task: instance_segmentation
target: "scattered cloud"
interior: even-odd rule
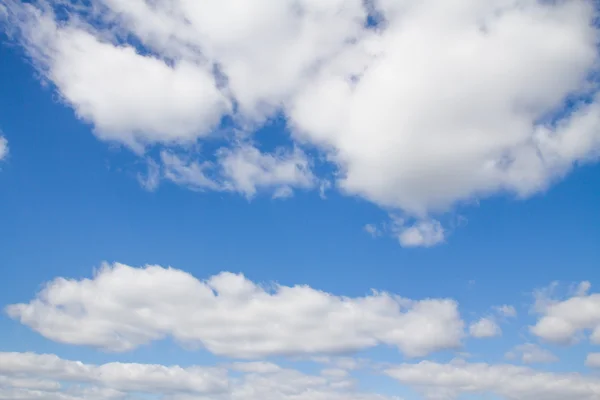
[[[112,391],[117,398],[128,392],[140,392],[156,394],[178,394],[193,393],[199,395],[215,393],[226,391],[228,383],[227,371],[219,368],[206,368],[202,367],[182,368],[177,366],[167,367],[159,365],[120,363],[116,362],[100,365],[84,364],[80,362],[64,360],[54,355],[45,354],[41,355],[30,353],[0,353],[0,375],[7,377],[8,387],[14,386],[14,380],[27,379],[42,383],[47,391],[54,391],[61,388],[61,382],[76,383],[95,386],[100,389]],[[30,384],[25,386],[29,389],[37,389]]]
[[[463,395],[475,394],[480,395],[488,394],[508,399],[529,400],[562,400],[566,399],[575,400],[590,400],[597,399],[600,394],[600,384],[597,379],[575,373],[569,374],[550,373],[537,371],[529,368],[510,365],[494,365],[482,363],[467,363],[463,362],[447,364],[442,364],[428,361],[424,361],[417,364],[404,364],[387,369],[386,373],[400,382],[415,387],[429,400],[452,400],[459,399]]]
[[[520,361],[526,364],[547,363],[552,363],[560,361],[556,356],[549,351],[538,346],[538,345],[531,343],[527,343],[525,344],[516,346],[516,347],[507,353],[506,353],[505,357],[509,359],[520,359]]]
[[[451,3],[441,0],[410,2],[379,0],[366,4],[361,0],[319,2],[304,0],[254,0],[241,10],[235,0],[193,3],[186,0],[142,2],[102,1],[101,6],[62,4],[71,10],[57,17],[49,0],[26,2],[4,0],[3,25],[21,43],[44,78],[50,82],[81,119],[92,124],[99,139],[125,144],[141,155],[153,144],[172,154],[174,146],[189,146],[208,137],[219,136],[224,118],[250,136],[275,115],[284,115],[288,129],[281,133],[296,147],[312,147],[333,166],[334,173],[316,178],[330,181],[343,193],[358,196],[418,220],[398,234],[401,242],[408,246],[431,246],[444,240],[444,230],[430,216],[471,200],[506,192],[524,198],[544,190],[578,164],[597,161],[600,151],[600,101],[591,80],[599,65],[594,3],[582,0],[553,2],[526,0],[520,2],[463,0]],[[231,143],[224,151],[221,167],[230,191],[251,197],[259,187],[271,187],[280,194],[294,187],[319,188],[299,166],[304,164],[293,150],[282,159]],[[184,163],[185,171],[173,171],[173,165],[166,166],[168,175],[192,189],[223,190],[222,184],[205,184],[204,164]],[[373,29],[365,23],[374,11],[384,23]]]
[[[165,169],[165,178],[176,183],[187,186],[196,190],[210,190],[236,192],[241,194],[250,199],[256,195],[259,190],[272,190],[274,198],[281,198],[290,197],[293,193],[293,188],[309,189],[315,186],[316,180],[311,170],[309,161],[304,153],[297,148],[290,152],[280,148],[273,154],[263,153],[251,145],[242,145],[232,149],[223,148],[219,150],[216,162],[202,162],[186,159],[164,150],[161,154],[161,159]]]
[[[585,365],[591,368],[600,368],[600,353],[591,353],[589,354],[588,354],[585,361]]]
[[[223,367],[187,367],[124,363],[115,362],[101,365],[95,365],[65,360],[50,354],[39,355],[32,353],[0,353],[0,398],[7,399],[32,400],[36,399],[65,400],[145,399],[149,396],[158,398],[184,400],[293,400],[301,398],[308,400],[395,400],[382,395],[362,393],[357,390],[352,379],[333,373],[309,375],[293,369],[284,368],[268,363],[237,363],[229,368]],[[231,371],[242,372],[241,376],[233,377]]]
[[[141,174],[141,173],[137,175],[138,181],[143,188],[149,191],[155,191],[160,184],[161,176],[161,170],[160,166],[157,162],[150,158],[146,159],[147,167],[147,174]]]
[[[1,134],[0,137],[0,161],[1,161],[7,156],[9,151],[8,142]]]
[[[536,303],[533,309],[542,315],[530,329],[533,334],[547,341],[560,344],[570,344],[580,339],[586,331],[591,331],[589,338],[592,343],[600,345],[600,294],[596,293],[589,294],[590,286],[589,282],[582,282],[574,292],[573,296],[564,300],[558,300],[552,297],[556,284],[547,289],[536,292]]]
[[[250,146],[239,146],[232,150],[222,149],[219,155],[219,162],[227,189],[240,193],[249,198],[253,197],[256,193],[258,188],[265,187],[274,187],[278,191],[284,190],[290,193],[291,187],[304,188],[312,188],[315,184],[315,179],[310,169],[310,163],[305,154],[297,148],[290,152],[280,149],[274,154],[264,154],[254,147]]]
[[[498,325],[493,318],[485,317],[473,323],[469,327],[469,332],[472,337],[479,338],[489,338],[499,336],[502,334],[501,328]]]
[[[376,225],[372,224],[366,224],[364,227],[365,232],[366,232],[371,236],[375,238],[376,237],[378,237],[382,235],[382,233],[378,227]]]
[[[50,339],[63,343],[93,346],[114,351],[127,351],[144,344],[170,336],[184,343],[198,344],[214,354],[239,358],[255,358],[273,355],[293,355],[349,352],[384,344],[395,346],[407,357],[423,356],[438,350],[460,347],[464,328],[455,301],[447,299],[410,300],[391,294],[375,292],[369,296],[351,298],[338,296],[305,286],[276,286],[270,291],[238,274],[222,273],[201,281],[180,270],[155,266],[136,268],[117,263],[103,266],[92,279],[73,280],[58,278],[50,282],[31,302],[11,305],[6,308],[8,315]]]
[[[508,305],[504,305],[500,306],[494,307],[494,310],[501,316],[507,318],[513,318],[517,316],[517,312],[514,306]]]
[[[404,219],[395,219],[392,226],[392,230],[397,236],[400,243],[403,247],[431,247],[443,243],[445,240],[445,231],[439,221],[433,220],[421,220],[416,222],[412,225],[406,225]]]

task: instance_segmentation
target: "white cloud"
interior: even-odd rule
[[[231,190],[241,193],[250,198],[256,194],[257,188],[266,187],[274,187],[280,190],[285,189],[289,190],[290,186],[302,188],[310,188],[314,186],[315,180],[310,169],[310,165],[306,156],[299,148],[291,152],[280,150],[274,154],[264,154],[254,147],[250,146],[241,146],[231,150],[222,150],[219,156],[219,162],[222,169],[224,178]]]
[[[422,356],[437,350],[459,347],[463,336],[463,324],[455,302],[447,299],[410,300],[386,293],[375,293],[362,297],[340,297],[305,286],[274,286],[273,290],[267,290],[241,275],[222,273],[201,281],[182,271],[158,266],[135,268],[117,263],[103,266],[92,279],[74,280],[58,278],[50,282],[31,302],[11,305],[6,308],[8,314],[46,337],[63,343],[94,346],[115,351],[125,351],[170,335],[181,342],[197,344],[218,355],[253,358],[281,354],[306,354],[347,352],[385,344],[395,346],[408,357]]]
[[[82,26],[82,21],[63,24],[58,24],[44,1],[36,2],[39,8],[34,5],[24,5],[17,7],[11,0],[7,5],[16,11],[13,17],[21,20],[19,26],[27,49],[40,69],[45,72],[46,78],[53,82],[62,96],[75,110],[79,117],[94,124],[98,136],[102,139],[126,144],[139,152],[146,144],[155,142],[174,143],[190,142],[199,136],[207,135],[219,123],[221,116],[230,109],[229,101],[217,88],[208,64],[182,58],[171,66],[156,56],[138,54],[133,47],[116,45],[110,42],[108,36],[92,30],[89,26]]]
[[[482,318],[476,322],[472,323],[469,327],[469,332],[472,337],[479,338],[489,338],[499,336],[502,334],[501,328],[498,325],[492,318]]]
[[[366,224],[364,227],[365,232],[367,232],[370,236],[375,237],[377,237],[381,235],[382,234],[378,227],[373,224]]]
[[[508,305],[504,305],[500,306],[494,307],[495,311],[500,315],[504,317],[509,318],[509,317],[513,318],[517,316],[517,312],[514,306]]]
[[[301,399],[312,400],[394,400],[385,396],[359,392],[351,379],[333,374],[310,375],[294,370],[267,363],[237,363],[228,370],[224,367],[187,367],[122,363],[117,362],[95,365],[61,359],[54,355],[40,355],[32,353],[0,353],[0,399],[15,400],[66,400],[145,399],[149,395],[153,398],[184,400],[293,400]],[[242,372],[241,376],[233,377],[228,371]]]
[[[585,365],[591,368],[600,368],[600,353],[591,353],[589,354],[588,354],[585,361]]]
[[[328,370],[329,369],[356,370],[365,367],[370,366],[370,360],[362,358],[347,357],[343,357],[337,356],[338,357],[326,356],[313,356],[308,358],[313,362],[326,365]]]
[[[352,379],[335,374],[332,376],[327,374],[315,375],[308,375],[292,369],[284,368],[247,373],[240,382],[236,382],[232,385],[229,396],[222,399],[226,400],[294,400],[298,399],[315,400],[402,400],[377,394],[362,393],[357,390],[355,383]],[[220,396],[215,399],[221,400]]]
[[[14,388],[16,382],[19,386],[29,389],[44,389],[48,391],[53,391],[62,387],[61,382],[66,382],[92,385],[119,393],[134,392],[139,392],[163,394],[194,393],[199,395],[226,391],[228,386],[227,371],[219,368],[206,368],[202,367],[182,368],[177,366],[167,367],[160,365],[121,363],[116,362],[99,365],[84,364],[80,362],[64,360],[54,355],[40,355],[32,353],[0,353],[0,375],[5,377]],[[18,384],[23,379],[33,380],[36,385],[30,383]]]
[[[161,175],[161,169],[159,164],[155,161],[150,158],[146,160],[147,166],[147,174],[142,174],[140,173],[137,175],[138,181],[143,188],[149,191],[155,191],[158,187],[160,183]]]
[[[507,359],[520,359],[523,363],[527,364],[544,363],[553,363],[558,361],[557,357],[549,351],[538,346],[538,345],[531,343],[527,343],[525,344],[517,346],[505,355]]]
[[[238,192],[248,198],[254,197],[259,190],[272,190],[274,198],[283,198],[291,196],[294,188],[308,189],[314,187],[316,183],[316,179],[312,173],[309,161],[304,153],[299,148],[289,152],[279,147],[273,154],[259,152],[257,148],[246,144],[230,149],[223,148],[218,151],[216,162],[200,162],[192,160],[187,160],[175,154],[164,151],[160,154],[165,170],[165,178],[182,185],[198,190],[212,190]]]
[[[530,328],[532,333],[547,341],[562,344],[569,344],[576,341],[587,331],[591,331],[590,341],[595,344],[600,344],[600,294],[596,293],[588,294],[590,287],[589,282],[584,282],[575,292],[574,296],[562,301],[551,298],[552,290],[550,289],[538,292],[535,309],[541,316],[534,326]]]
[[[409,226],[405,225],[404,220],[395,220],[392,229],[397,236],[400,243],[403,247],[431,247],[444,242],[445,238],[445,230],[437,220],[420,220]]]
[[[0,135],[0,161],[4,159],[8,154],[9,150],[8,146],[8,142],[4,137]]]
[[[328,377],[332,379],[343,379],[348,377],[349,376],[349,372],[347,370],[338,368],[327,368],[329,369],[324,369],[321,371],[321,375],[324,376]]]
[[[509,365],[471,364],[465,363],[442,364],[426,361],[416,364],[404,364],[390,368],[385,373],[404,384],[413,386],[423,393],[427,399],[436,400],[454,400],[465,394],[489,394],[508,399],[521,400],[562,400],[566,399],[575,400],[593,400],[600,397],[600,384],[597,379],[577,374],[562,374],[542,372],[528,368]]]
[[[400,2],[378,1],[387,25],[383,32],[373,34],[348,51],[351,55],[327,66],[292,102],[290,114],[298,135],[337,149],[333,157],[345,172],[337,184],[346,192],[363,196],[381,205],[400,208],[417,216],[433,210],[445,210],[455,202],[508,190],[524,197],[544,189],[552,180],[561,176],[577,161],[583,161],[598,155],[600,110],[596,99],[556,125],[537,124],[538,120],[560,107],[565,95],[585,88],[585,79],[598,60],[597,31],[591,26],[592,6],[588,1],[554,2],[526,1],[522,2],[462,0],[450,3],[442,1]],[[347,77],[360,74],[358,82],[351,82]],[[364,68],[358,62],[365,59]]]
[[[444,211],[458,203],[507,191],[523,198],[544,190],[578,163],[596,161],[600,148],[600,103],[588,79],[598,67],[597,30],[592,2],[583,0],[561,1],[457,0],[450,3],[444,0],[404,1],[378,0],[371,2],[386,22],[376,30],[363,26],[368,12],[362,0],[281,0],[225,1],[158,0],[154,2],[105,0],[58,24],[45,0],[29,4],[6,0],[6,25],[20,29],[21,41],[45,76],[82,118],[93,123],[100,138],[127,144],[140,153],[148,143],[190,143],[212,134],[225,114],[246,133],[254,131],[279,112],[286,118],[296,145],[317,147],[338,169],[333,176],[338,189],[427,222],[433,212]],[[235,190],[248,196],[256,185],[271,185],[291,173],[264,167],[255,154],[233,152],[229,170]],[[420,222],[402,235],[409,245],[440,242],[443,231],[428,222],[430,236],[424,234]],[[564,112],[565,99],[586,94],[590,100]],[[117,42],[129,34],[140,41],[139,49]],[[110,28],[103,28],[102,21],[111,21]]]

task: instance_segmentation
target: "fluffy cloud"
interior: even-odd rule
[[[531,343],[527,343],[522,345],[517,346],[512,350],[505,355],[507,359],[520,359],[523,363],[527,364],[542,363],[550,363],[557,362],[558,358],[548,350],[542,348],[535,344]]]
[[[163,151],[161,157],[164,168],[164,177],[169,180],[196,190],[210,190],[238,192],[251,199],[260,189],[272,189],[275,197],[287,197],[293,193],[293,188],[311,188],[315,185],[316,180],[311,170],[309,161],[304,153],[299,149],[290,152],[280,148],[273,154],[263,153],[253,146],[245,145],[230,149],[223,148],[218,151],[216,163],[187,160],[175,154]]]
[[[340,58],[320,71],[319,75],[292,100],[289,110],[296,134],[317,143],[335,148],[334,158],[344,173],[337,183],[346,192],[363,196],[377,203],[420,215],[432,210],[442,210],[459,201],[504,190],[526,196],[543,189],[554,179],[565,173],[575,163],[598,155],[600,108],[595,98],[557,122],[545,122],[559,109],[567,96],[586,89],[586,79],[598,60],[597,32],[590,22],[594,15],[593,6],[589,1],[556,2],[524,1],[429,1],[417,2],[399,1],[376,1],[385,21],[384,28],[368,35]]]
[[[351,379],[334,374],[308,375],[298,371],[267,363],[237,363],[229,368],[223,367],[187,367],[121,363],[117,362],[100,365],[85,364],[80,362],[64,360],[54,355],[40,355],[32,353],[0,353],[0,399],[32,400],[36,399],[67,400],[143,399],[150,395],[154,398],[186,400],[292,400],[296,399],[317,400],[392,400],[391,398],[375,394],[363,394],[356,390]],[[229,371],[242,372],[241,376],[234,377]]]
[[[4,137],[0,135],[0,161],[4,159],[8,154],[9,149],[8,146],[8,142]]]
[[[488,338],[502,335],[501,329],[498,325],[492,318],[481,318],[481,319],[473,323],[469,327],[469,331],[470,335],[476,338]]]
[[[592,368],[600,368],[600,353],[591,353],[589,354],[588,354],[585,361],[585,365]]]
[[[590,341],[595,344],[600,344],[600,294],[596,293],[588,294],[590,287],[589,282],[583,282],[575,292],[574,296],[561,301],[550,298],[551,290],[539,292],[536,301],[536,311],[542,314],[536,324],[530,328],[532,333],[547,341],[562,344],[570,344],[577,340],[587,331],[591,331]]]
[[[8,314],[48,338],[64,343],[94,346],[115,351],[125,351],[170,335],[180,341],[199,344],[211,352],[220,355],[250,358],[281,354],[337,353],[358,350],[384,344],[395,346],[409,357],[423,356],[433,351],[458,347],[463,336],[463,325],[455,301],[444,299],[409,300],[385,293],[376,293],[363,297],[350,298],[337,296],[305,286],[275,286],[269,290],[250,281],[241,275],[222,273],[203,282],[182,271],[158,266],[134,268],[119,263],[103,266],[92,279],[74,280],[58,278],[50,282],[30,303],[9,305],[6,309]]]
[[[385,372],[390,376],[405,384],[413,386],[422,392],[427,399],[436,400],[454,400],[465,394],[489,394],[508,399],[521,400],[562,400],[566,399],[575,400],[593,400],[600,397],[600,384],[597,379],[576,374],[560,374],[540,372],[528,368],[509,365],[472,364],[464,363],[442,364],[426,361],[416,364],[405,364],[390,368]]]
[[[392,229],[396,234],[401,245],[405,247],[430,247],[442,243],[445,239],[445,232],[439,221],[433,220],[424,220],[418,221],[412,225],[405,225],[404,220],[396,220]]]
[[[598,66],[598,32],[593,1],[479,0],[372,1],[256,0],[191,1],[98,0],[93,7],[73,6],[69,17],[58,22],[46,0],[26,4],[15,0],[5,0],[7,26],[18,29],[20,40],[40,70],[82,118],[92,123],[100,138],[125,144],[140,152],[149,144],[186,144],[214,134],[224,116],[249,135],[277,113],[286,117],[290,138],[299,146],[317,147],[336,168],[335,183],[340,190],[428,222],[432,212],[443,211],[458,203],[506,191],[524,197],[543,190],[578,163],[597,160],[600,148],[600,104],[591,80]],[[237,152],[227,170],[235,180],[235,191],[251,195],[256,185],[273,185],[279,196],[290,194],[289,175],[264,165],[260,155]],[[418,224],[401,234],[401,241],[409,245],[439,243],[444,233],[438,226]],[[376,13],[380,24],[374,28],[364,22]],[[187,166],[203,172],[201,163]]]
[[[0,375],[5,379],[5,386],[32,390],[55,391],[60,390],[63,382],[91,385],[106,390],[112,391],[113,395],[108,397],[120,397],[129,392],[142,392],[156,394],[162,394],[193,393],[198,395],[223,392],[227,390],[228,383],[227,371],[219,368],[205,368],[201,367],[183,368],[177,366],[167,367],[159,365],[115,363],[99,365],[84,364],[80,362],[64,360],[54,355],[40,355],[32,353],[0,353]]]

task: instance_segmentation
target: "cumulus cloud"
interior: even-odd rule
[[[198,344],[215,354],[233,357],[252,358],[282,354],[286,355],[348,352],[384,344],[395,346],[408,357],[422,356],[437,350],[459,347],[463,336],[463,324],[455,302],[448,299],[409,300],[392,294],[375,292],[369,296],[351,298],[338,296],[305,286],[289,286],[275,285],[271,290],[250,281],[241,275],[223,272],[202,282],[184,271],[156,266],[136,268],[117,263],[103,266],[92,279],[73,280],[58,278],[52,281],[29,303],[13,304],[6,308],[7,314],[48,338],[64,343],[93,346],[115,351],[124,351],[170,336],[182,342]]]
[[[600,384],[597,379],[577,374],[562,374],[541,372],[528,368],[509,365],[493,365],[481,363],[474,364],[464,363],[441,364],[428,361],[424,361],[418,364],[403,364],[386,370],[387,374],[404,384],[410,385],[418,389],[427,399],[436,400],[452,400],[459,399],[461,395],[483,395],[488,394],[502,398],[520,400],[562,400],[566,399],[575,400],[590,400],[597,399],[600,395]]]
[[[587,331],[591,332],[589,339],[593,344],[600,344],[600,294],[596,293],[587,294],[591,286],[588,282],[583,282],[575,292],[574,296],[563,300],[552,299],[552,288],[537,293],[535,310],[541,314],[540,318],[530,329],[533,334],[547,341],[560,344],[570,344],[581,338]]]
[[[401,245],[405,247],[432,247],[445,241],[445,231],[439,221],[433,220],[420,220],[411,225],[407,225],[401,218],[394,221],[392,229],[396,235]]]
[[[99,0],[92,7],[77,3],[60,23],[46,0],[29,3],[6,0],[4,17],[42,73],[81,118],[92,123],[99,138],[122,143],[141,153],[149,144],[184,145],[219,133],[218,127],[225,116],[249,136],[273,116],[284,115],[288,130],[281,133],[298,146],[316,148],[336,169],[331,178],[338,189],[424,221],[430,221],[431,215],[472,199],[507,191],[523,198],[544,190],[578,163],[597,161],[600,148],[600,105],[592,79],[598,67],[598,31],[593,1],[429,0],[422,1],[302,0],[146,1]],[[274,192],[289,193],[285,183],[291,171],[273,170],[255,153],[235,153],[223,169],[231,174],[233,191],[249,195],[257,185],[275,185]],[[408,245],[440,243],[444,233],[434,222],[423,222],[407,228],[400,239]],[[376,11],[380,24],[374,27],[364,23]],[[202,172],[203,163],[185,166]]]
[[[187,367],[124,363],[115,362],[100,365],[86,364],[76,361],[65,360],[51,354],[17,353],[0,353],[0,399],[32,400],[36,399],[65,400],[145,399],[149,395],[154,398],[186,400],[292,400],[301,398],[308,400],[393,400],[388,397],[375,394],[362,393],[356,389],[351,379],[333,374],[309,375],[293,369],[284,368],[268,363],[238,363],[228,367]],[[230,372],[242,372],[241,376],[234,377]]]
[[[558,358],[548,350],[542,348],[535,344],[531,343],[527,343],[525,344],[517,346],[506,354],[506,358],[511,359],[520,359],[523,363],[527,364],[544,363],[550,363],[557,362]]]
[[[223,369],[198,367],[184,368],[176,366],[168,367],[160,365],[121,363],[116,362],[99,365],[84,364],[80,362],[64,360],[54,355],[46,354],[41,355],[33,353],[0,353],[0,376],[4,377],[8,387],[19,387],[32,390],[59,391],[63,382],[91,385],[104,390],[112,391],[115,397],[120,397],[129,392],[141,392],[155,394],[163,394],[192,393],[201,395],[226,391],[228,386],[228,380],[227,371]],[[37,382],[34,386],[31,382]]]
[[[469,327],[469,332],[472,337],[479,338],[489,338],[499,336],[502,334],[501,328],[498,325],[492,318],[485,317],[473,323]]]
[[[585,361],[585,365],[592,368],[600,368],[600,353],[591,353],[589,354],[588,354]]]

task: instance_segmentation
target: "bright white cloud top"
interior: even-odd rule
[[[536,309],[541,313],[541,317],[537,323],[531,327],[531,332],[546,341],[563,344],[567,344],[572,343],[582,338],[585,333],[590,332],[589,339],[593,344],[600,344],[600,294],[596,293],[588,294],[590,287],[589,282],[583,282],[574,296],[564,300],[559,300],[544,296],[540,296],[537,300]]]
[[[7,306],[7,313],[50,339],[69,344],[89,345],[115,351],[126,351],[170,335],[180,341],[200,345],[214,354],[240,358],[255,358],[276,355],[300,355],[349,352],[384,344],[395,346],[408,357],[424,356],[437,350],[459,348],[463,334],[463,324],[455,301],[444,299],[409,300],[383,292],[356,298],[340,297],[304,286],[291,287],[274,285],[271,290],[253,283],[241,275],[222,273],[203,282],[180,270],[155,266],[134,268],[121,264],[104,266],[93,278],[78,281],[59,278],[51,282],[30,303]]]
[[[163,156],[165,178],[198,189],[236,191],[250,197],[260,189],[276,192],[276,197],[290,196],[294,188],[316,188],[315,179],[333,179],[341,192],[358,196],[421,221],[400,234],[400,242],[408,246],[432,245],[443,241],[443,230],[426,218],[466,201],[507,191],[523,198],[543,190],[579,163],[596,161],[600,148],[600,106],[593,79],[598,67],[596,12],[592,1],[491,0],[420,1],[388,0],[341,0],[167,1],[94,0],[94,7],[71,6],[68,19],[42,0],[27,4],[5,0],[3,13],[40,70],[81,118],[93,124],[99,138],[124,144],[142,154],[149,146],[190,146],[203,137],[223,137],[219,122],[226,116],[234,121],[236,135],[211,162],[192,152],[195,161]],[[253,132],[277,114],[286,117],[288,130],[282,133],[296,145],[296,151],[282,157],[263,153],[251,141]],[[334,177],[324,176],[302,149],[317,149],[338,170]],[[241,153],[236,142],[243,140]]]
[[[159,266],[132,267],[118,263],[104,266],[90,279],[77,280],[58,278],[46,284],[43,290],[29,303],[9,305],[5,310],[9,315],[51,340],[72,345],[84,345],[122,353],[170,336],[189,349],[190,343],[221,358],[217,364],[188,367],[116,362],[98,365],[66,360],[52,354],[0,353],[0,398],[91,400],[109,398],[137,399],[141,393],[165,399],[228,399],[321,400],[328,399],[393,400],[387,395],[363,392],[356,377],[368,373],[390,378],[417,391],[424,399],[460,399],[462,395],[495,395],[502,399],[526,400],[553,399],[594,400],[600,395],[600,383],[593,376],[580,373],[551,373],[511,364],[468,363],[461,358],[466,338],[457,302],[446,299],[410,300],[389,294],[376,292],[364,297],[340,297],[305,286],[257,285],[241,275],[222,273],[202,281],[183,271]],[[397,356],[424,358],[437,351],[454,351],[458,357],[447,364],[428,360],[399,363],[392,363],[352,356],[358,351],[386,345],[398,348]],[[511,349],[505,357],[515,363],[540,364],[559,362],[559,358],[538,344],[526,343]],[[490,316],[470,325],[470,334],[476,338],[492,338],[500,334],[500,329]],[[313,373],[289,365],[290,361],[301,359],[321,366]],[[592,369],[600,367],[599,353],[591,353],[580,363]],[[287,361],[285,367],[271,361],[276,357]],[[537,325],[543,325],[547,315],[541,315]]]
[[[302,190],[325,198],[329,190],[364,200],[385,211],[389,221],[359,220],[355,226],[374,238],[391,235],[404,247],[433,247],[443,243],[464,220],[455,209],[501,193],[522,199],[543,192],[580,165],[597,162],[600,155],[600,14],[596,0],[235,0],[0,0],[0,27],[10,42],[20,45],[42,81],[105,143],[125,147],[135,162],[148,168],[130,174],[149,192],[171,183],[194,191],[236,194],[249,200],[265,194],[273,198],[287,198]],[[533,304],[524,305],[522,298],[503,298],[503,290],[517,279],[488,283],[483,297],[478,285],[484,274],[471,274],[475,267],[441,275],[432,268],[413,275],[409,257],[399,273],[383,272],[381,280],[402,279],[408,294],[370,289],[368,281],[336,286],[349,268],[369,269],[373,264],[352,261],[331,273],[327,290],[297,282],[258,282],[240,273],[202,274],[159,265],[131,266],[121,263],[105,263],[87,279],[65,270],[35,293],[10,292],[1,306],[12,328],[7,341],[23,332],[38,338],[44,352],[0,352],[0,400],[423,400],[458,400],[481,397],[508,400],[600,400],[600,294],[584,281],[563,296],[555,294],[559,284],[534,292]],[[8,205],[37,223],[29,214],[42,189],[67,210],[82,198],[68,200],[44,180],[49,174],[11,190]],[[121,215],[139,205],[133,195],[121,204],[110,202],[98,219]],[[142,352],[162,345],[182,356],[180,365],[169,364],[169,351]],[[462,281],[464,293],[450,295],[442,279]],[[457,259],[464,262],[476,251],[489,257],[484,245],[468,247]],[[29,252],[28,230],[9,244]],[[418,265],[424,268],[456,253],[442,252]],[[57,214],[39,230],[47,236],[62,217]],[[285,262],[282,250],[269,260],[272,272]],[[0,162],[8,159],[8,141],[0,134]],[[21,164],[11,181],[28,180],[27,168]],[[409,292],[413,276],[425,276],[418,291]],[[396,266],[396,259],[372,257],[369,262]],[[11,152],[25,145],[10,131]],[[76,226],[85,218],[92,206],[78,209]],[[319,260],[313,270],[328,266],[319,253],[309,260]],[[20,119],[30,118],[27,107],[16,107]],[[158,355],[159,361],[138,360],[139,354]],[[172,243],[196,230],[174,232]],[[220,250],[199,263],[220,261]],[[342,244],[347,261],[354,241]],[[171,227],[148,221],[144,229]],[[505,259],[493,262],[491,268],[503,268]],[[9,230],[23,220],[9,218]],[[80,361],[64,350],[82,352]],[[522,281],[543,275],[533,270]],[[246,265],[245,252],[235,265]],[[133,253],[120,259],[141,259]],[[241,244],[232,240],[226,251]]]

